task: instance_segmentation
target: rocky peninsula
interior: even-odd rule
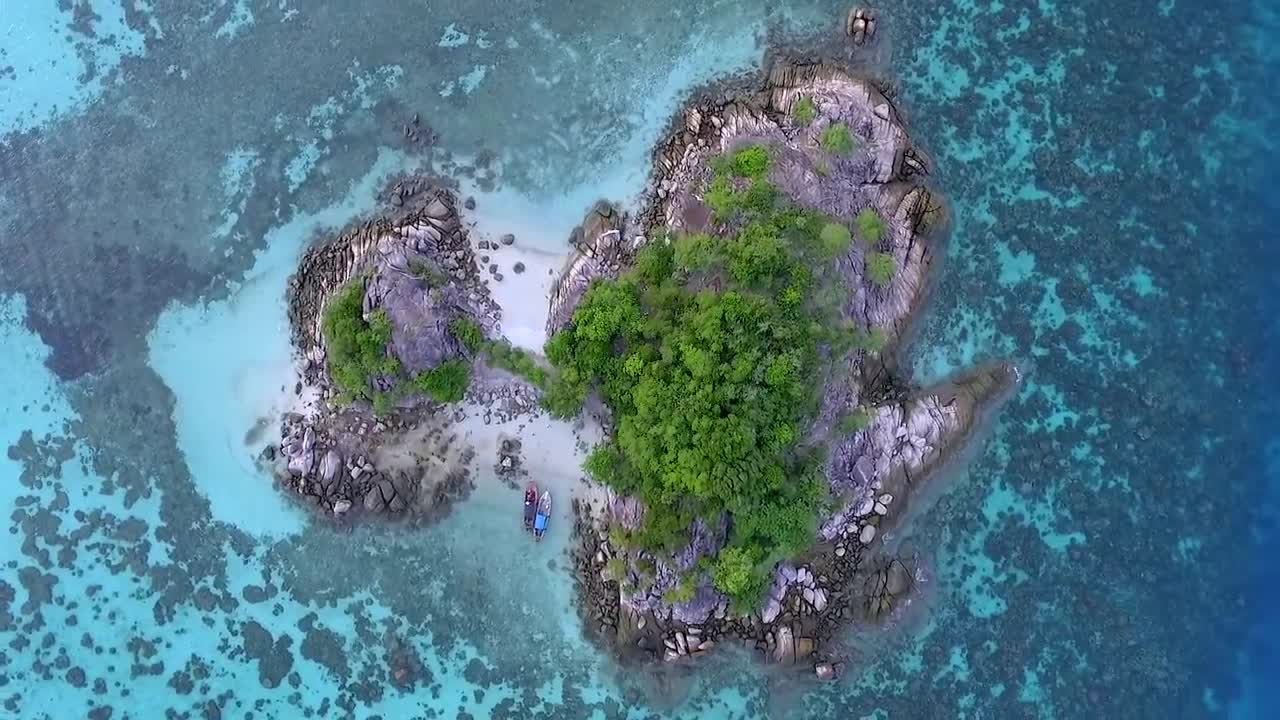
[[[776,663],[803,666],[827,680],[843,670],[837,631],[855,622],[880,622],[900,611],[928,571],[916,556],[900,552],[895,533],[932,492],[929,481],[964,448],[1019,379],[1016,368],[999,362],[965,372],[936,387],[914,388],[899,370],[913,322],[926,302],[946,218],[945,204],[929,182],[930,160],[912,141],[897,107],[876,83],[831,65],[780,62],[751,89],[692,100],[655,150],[653,178],[633,213],[602,200],[570,236],[572,250],[551,291],[545,357],[512,348],[502,338],[502,314],[487,286],[503,277],[487,255],[499,248],[469,239],[457,196],[437,179],[406,177],[390,186],[385,217],[356,226],[308,250],[289,289],[290,318],[300,362],[299,409],[283,418],[280,444],[263,454],[282,486],[322,514],[343,523],[371,516],[427,519],[467,495],[477,463],[491,463],[500,477],[518,477],[519,437],[503,438],[497,458],[477,458],[456,433],[460,401],[485,405],[485,416],[543,422],[596,418],[605,434],[584,467],[592,503],[575,501],[574,564],[586,630],[623,657],[678,663],[733,643]],[[869,38],[875,21],[850,14],[850,30]]]

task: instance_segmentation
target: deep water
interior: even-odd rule
[[[883,38],[872,51],[854,53],[839,34],[846,4],[720,0],[696,3],[515,2],[0,1],[0,446],[0,505],[11,523],[0,553],[0,718],[589,717],[1280,718],[1280,415],[1280,209],[1276,202],[1280,10],[1274,0],[1013,2],[890,0],[879,4]],[[1014,358],[1027,377],[983,446],[913,533],[936,570],[927,618],[898,632],[851,635],[851,670],[829,686],[726,654],[693,674],[619,671],[585,641],[572,605],[564,531],[531,550],[510,518],[517,494],[489,487],[429,529],[338,532],[313,524],[274,490],[251,460],[267,438],[251,431],[287,402],[290,359],[283,300],[285,281],[306,241],[370,212],[382,178],[423,167],[459,178],[486,228],[515,232],[531,250],[563,254],[569,230],[598,196],[630,200],[644,185],[650,147],[689,90],[755,66],[776,42],[839,57],[893,83],[915,139],[934,155],[934,179],[953,209],[946,259],[913,352],[914,381],[925,384],[987,357]],[[403,127],[417,113],[423,141],[407,142]],[[413,666],[410,687],[392,673]]]

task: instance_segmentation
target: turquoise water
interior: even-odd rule
[[[1211,12],[1181,3],[884,3],[880,46],[853,57],[837,33],[846,7],[826,2],[705,2],[684,11],[660,4],[558,3],[189,3],[100,1],[73,4],[6,2],[0,12],[0,413],[0,502],[12,523],[0,553],[0,718],[167,717],[491,717],[1275,717],[1280,701],[1266,695],[1277,658],[1274,565],[1280,476],[1274,414],[1260,398],[1276,395],[1276,296],[1275,204],[1261,189],[1275,179],[1274,6],[1234,0]],[[283,285],[306,242],[371,210],[381,179],[423,167],[460,177],[485,227],[555,257],[582,212],[600,195],[626,201],[643,187],[649,149],[689,89],[758,64],[770,42],[791,37],[893,79],[914,134],[931,153],[954,215],[945,264],[914,351],[914,379],[924,384],[987,357],[1015,358],[1028,378],[972,461],[912,538],[936,569],[926,619],[901,631],[851,634],[852,669],[840,683],[822,686],[727,655],[692,674],[621,671],[586,643],[572,607],[563,532],[531,550],[507,517],[515,496],[483,476],[473,497],[432,528],[337,531],[311,524],[255,470],[256,424],[274,418],[292,395]],[[417,112],[438,138],[433,145],[404,142],[402,127]]]

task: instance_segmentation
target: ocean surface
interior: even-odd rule
[[[9,528],[0,547],[0,718],[993,718],[1280,718],[1280,219],[1280,90],[1280,2],[884,0],[875,47],[855,52],[842,37],[845,3],[711,0],[695,3],[564,1],[0,0],[0,447],[0,504]],[[849,632],[850,671],[830,685],[724,653],[693,673],[621,671],[586,641],[573,607],[565,528],[531,548],[511,518],[518,494],[482,476],[472,497],[432,527],[338,531],[310,522],[254,466],[293,390],[283,288],[305,244],[370,212],[381,180],[415,168],[451,175],[477,200],[477,231],[515,233],[524,251],[554,263],[568,250],[567,235],[596,197],[632,201],[645,183],[650,148],[690,90],[760,65],[777,46],[836,58],[893,83],[915,139],[934,156],[934,180],[953,208],[945,263],[913,350],[913,380],[924,385],[983,358],[1013,358],[1027,380],[912,538],[936,572],[923,618],[899,629]],[[409,143],[403,128],[417,114],[425,139]],[[393,673],[411,665],[412,685]]]

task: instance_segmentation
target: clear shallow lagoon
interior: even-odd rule
[[[861,659],[840,685],[821,686],[724,657],[694,678],[620,673],[584,642],[570,601],[564,532],[530,549],[508,517],[517,497],[483,477],[473,498],[431,529],[336,532],[312,525],[254,471],[255,423],[274,417],[291,392],[283,284],[305,242],[370,210],[381,177],[428,164],[459,178],[476,197],[482,232],[515,232],[525,248],[556,259],[571,228],[598,195],[625,200],[643,187],[649,148],[688,89],[759,63],[768,39],[793,34],[833,47],[845,6],[832,3],[703,2],[694,11],[640,3],[387,3],[94,2],[58,11],[53,3],[7,3],[0,13],[0,418],[0,502],[12,523],[0,553],[0,717],[183,717],[404,717],[645,717],[658,712],[703,717],[1276,717],[1280,701],[1266,695],[1276,671],[1275,557],[1280,498],[1279,420],[1263,399],[1280,394],[1276,224],[1275,171],[1277,8],[1263,0],[1206,8],[1178,3],[885,3],[885,42],[864,62],[896,79],[915,137],[935,155],[937,182],[952,201],[954,236],[915,354],[915,379],[925,383],[985,357],[1016,357],[1029,377],[962,478],[915,533],[938,567],[928,620],[902,634],[852,639]],[[415,112],[439,137],[434,147],[405,143],[401,128]],[[398,688],[391,670],[411,654],[422,671],[412,690]],[[514,338],[535,345],[536,333],[509,320]]]

